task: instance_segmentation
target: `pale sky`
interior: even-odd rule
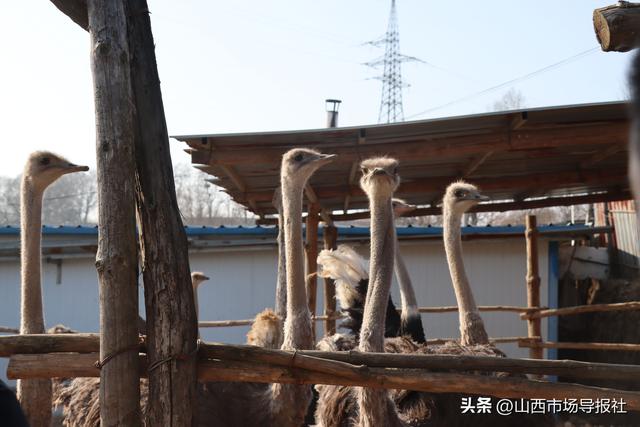
[[[340,125],[368,125],[377,121],[381,87],[374,71],[360,64],[382,55],[382,50],[362,44],[385,34],[390,0],[273,0],[269,1],[149,0],[169,134],[185,134],[303,129],[325,126],[324,98],[342,98]],[[631,54],[601,53],[593,33],[592,9],[610,4],[614,0],[456,1],[398,0],[401,49],[405,54],[421,58],[429,64],[404,64],[404,79],[412,85],[404,91],[404,115],[416,119],[486,112],[492,103],[512,87],[522,92],[527,107],[611,101],[626,97],[626,70]],[[94,115],[88,35],[54,7],[48,0],[5,2],[0,3],[0,123],[3,138],[0,175],[18,175],[29,152],[42,148],[60,153],[75,162],[95,166]],[[469,96],[583,53],[587,53],[531,77],[478,96]],[[189,161],[179,142],[171,140],[173,163]]]

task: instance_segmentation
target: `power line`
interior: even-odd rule
[[[559,61],[524,75],[504,82],[488,88],[465,96],[435,107],[430,108],[415,114],[408,116],[407,119],[413,118],[471,99],[497,90],[531,78],[581,58],[599,50],[599,47],[594,47],[571,56]]]

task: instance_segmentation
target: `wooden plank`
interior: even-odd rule
[[[603,51],[607,51],[625,52],[637,47],[640,34],[640,5],[636,3],[632,3],[624,1],[617,4],[601,8],[595,9],[593,13],[593,21],[595,33]]]
[[[168,135],[147,0],[127,0],[127,25],[137,124],[135,153],[136,159],[136,190],[138,227],[147,320],[147,346],[149,362],[153,367],[149,374],[149,400],[155,403],[149,407],[145,424],[161,426],[194,425],[197,379],[196,360],[197,322],[190,274],[187,239],[176,198]],[[137,276],[129,286],[137,296]],[[110,305],[125,298],[122,294],[110,300]],[[133,328],[136,328],[138,305],[136,300]]]
[[[607,168],[581,172],[573,170],[548,173],[508,176],[504,176],[499,180],[492,178],[476,178],[472,182],[484,191],[516,191],[520,189],[532,187],[539,188],[560,188],[564,186],[597,184],[602,185],[627,185],[627,175],[626,170],[614,170]],[[446,187],[459,178],[454,176],[439,176],[426,178],[414,179],[408,182],[401,183],[397,191],[398,194],[420,194],[438,192],[443,192]],[[364,198],[364,192],[356,185],[349,187],[342,185],[340,186],[315,186],[315,192],[319,199],[329,199],[340,198],[347,194]],[[243,194],[230,191],[229,193],[239,200],[253,200],[259,202],[268,202],[272,200],[274,190],[261,190],[259,191],[250,191]],[[341,215],[334,215],[334,221],[340,221],[336,218],[345,217]]]
[[[127,29],[127,9],[123,1],[92,0],[88,2],[88,19],[90,31],[91,61],[95,99],[98,198],[98,248],[96,256],[96,266],[99,284],[100,320],[100,360],[106,360],[100,371],[100,417],[102,425],[140,425],[139,365],[137,351],[127,350],[138,343],[138,312],[136,226],[135,199],[135,140],[137,128],[135,121],[135,103],[130,71],[130,56]]]
[[[0,357],[7,357],[17,353],[27,354],[36,353],[73,352],[86,353],[99,351],[100,345],[99,338],[99,334],[75,334],[40,334],[18,335],[9,335],[0,337]]]
[[[335,317],[336,311],[335,286],[333,279],[326,277],[324,279],[324,316],[326,316],[326,320],[324,322],[324,333],[325,337],[333,335],[336,333],[336,321]],[[336,226],[329,226],[323,227],[323,234],[324,248],[329,250],[336,249],[337,234],[338,234]]]
[[[532,308],[540,308],[540,284],[538,254],[538,239],[537,220],[535,215],[527,215],[525,224],[526,256],[527,273],[526,274],[527,300],[527,307]],[[527,319],[528,337],[541,337],[541,319]],[[543,349],[538,347],[532,347],[530,350],[530,357],[534,359],[544,359]]]
[[[340,361],[302,355],[299,350],[294,358],[290,352],[280,355],[269,355],[270,359],[281,364],[256,362],[253,357],[250,361],[204,360],[198,364],[198,380],[205,382],[247,382],[309,384],[327,384],[349,386],[361,386],[383,389],[402,389],[436,393],[449,393],[474,394],[515,399],[596,399],[604,397],[624,400],[626,410],[640,410],[640,393],[636,392],[566,383],[535,381],[517,377],[501,377],[456,373],[435,373],[417,369],[377,368],[365,368]],[[54,354],[50,355],[15,355],[10,361],[8,372],[9,378],[49,378],[55,376],[92,376],[97,375],[88,354],[80,358],[72,354]],[[343,352],[341,356],[349,356],[352,352]],[[383,354],[382,356],[405,356]],[[255,350],[265,350],[255,346]]]
[[[463,178],[467,178],[473,174],[493,153],[493,151],[489,151],[480,155],[471,160],[463,169],[461,176]]]
[[[591,343],[569,342],[552,342],[544,341],[542,342],[519,342],[519,347],[542,348],[571,349],[593,350],[616,351],[640,351],[640,344],[618,343]]]
[[[602,161],[622,151],[626,150],[626,144],[614,144],[603,150],[600,150],[586,159],[580,163],[580,168],[589,168]]]
[[[634,301],[630,302],[605,304],[597,304],[566,307],[555,309],[547,309],[529,313],[524,313],[519,316],[524,320],[533,319],[538,319],[555,316],[560,316],[573,315],[594,312],[632,311],[640,310],[640,301]]]

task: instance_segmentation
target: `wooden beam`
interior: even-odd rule
[[[99,334],[82,334],[75,333],[71,334],[40,334],[18,335],[9,335],[0,337],[0,357],[8,357],[14,354],[48,353],[59,352],[98,352],[100,347]]]
[[[126,0],[128,40],[137,125],[135,153],[136,159],[136,189],[138,228],[147,320],[147,348],[149,361],[154,367],[149,374],[149,398],[154,404],[149,406],[146,424],[162,426],[194,425],[197,379],[196,359],[193,355],[198,337],[194,297],[191,285],[187,239],[177,203],[170,152],[169,142],[148,6],[147,0]],[[109,300],[110,305],[124,304],[124,293]],[[128,284],[137,297],[137,271],[133,281]],[[135,313],[133,328],[137,328],[138,305],[136,300],[133,309]],[[138,338],[136,329],[135,343]]]
[[[504,176],[500,179],[490,178],[482,178],[474,179],[473,183],[486,192],[494,191],[514,191],[524,188],[559,188],[563,186],[592,184],[611,185],[627,185],[627,175],[626,170],[613,170],[608,168],[585,171],[564,171],[523,175]],[[459,178],[450,176],[439,176],[412,180],[400,184],[396,194],[421,194],[437,192],[443,192],[449,184]],[[357,185],[351,187],[341,186],[316,186],[315,193],[319,199],[333,199],[342,197],[347,193],[355,196],[364,197],[364,193]],[[250,199],[260,202],[269,202],[273,196],[273,190],[250,191],[244,194],[229,191],[238,200],[245,200]],[[335,221],[339,221],[343,215],[333,215]]]
[[[294,358],[287,354],[287,365],[268,364],[252,361],[204,360],[198,364],[198,380],[204,382],[244,382],[310,384],[324,384],[348,386],[361,386],[380,389],[400,389],[436,393],[460,393],[464,395],[473,394],[514,399],[596,399],[604,397],[624,400],[626,410],[640,410],[640,393],[636,392],[574,384],[527,380],[519,377],[502,377],[468,374],[428,372],[416,369],[363,368],[345,362],[302,356],[298,352]],[[89,354],[79,358],[73,354],[53,354],[49,355],[16,355],[11,358],[7,372],[10,378],[40,378],[85,376],[89,377],[97,374]]]
[[[626,144],[613,144],[604,150],[600,150],[586,159],[580,163],[580,168],[587,168],[591,167],[600,162],[618,153],[627,149]]]
[[[137,130],[135,105],[130,64],[129,38],[127,31],[127,8],[124,1],[93,0],[88,2],[88,21],[90,30],[91,64],[93,78],[96,125],[96,139],[98,190],[98,248],[95,262],[99,280],[100,334],[100,360],[105,361],[100,372],[100,419],[102,425],[140,425],[139,361],[137,351],[126,350],[138,344],[138,295],[137,286],[138,259],[136,246],[135,175],[135,142]]]
[[[526,259],[527,271],[526,276],[527,298],[527,307],[532,308],[540,308],[540,284],[538,254],[538,239],[537,220],[535,215],[527,215],[526,220],[525,241],[526,239]],[[541,337],[541,323],[540,319],[527,319],[528,329],[528,337]],[[534,359],[544,359],[543,348],[536,347],[530,348],[530,357]]]
[[[315,204],[310,204],[308,211],[309,213],[306,219],[306,239],[305,249],[306,257],[306,287],[309,309],[313,317],[317,314],[317,267],[318,245],[319,206]],[[312,326],[313,337],[315,342],[316,333],[315,322]]]
[[[315,191],[311,185],[308,182],[305,187],[305,194],[311,205],[317,205],[319,212],[319,214],[325,223],[330,224],[334,223],[328,210],[323,208],[317,195]]]
[[[493,153],[493,151],[489,151],[476,157],[469,162],[463,169],[461,175],[462,178],[467,178],[473,174]]]
[[[327,337],[336,334],[336,319],[333,317],[336,313],[335,284],[333,279],[326,277],[325,276],[324,281],[323,296],[324,294],[324,314],[327,318],[324,323],[324,336]],[[337,228],[331,225],[323,227],[323,234],[324,248],[329,250],[336,249],[337,233],[338,235]]]
[[[539,348],[573,349],[592,350],[615,351],[640,351],[640,344],[618,343],[591,343],[569,342],[551,342],[546,341],[542,342],[521,342],[518,344],[520,347]]]
[[[609,51],[626,52],[638,46],[640,31],[640,4],[622,1],[617,4],[593,10],[593,21],[595,33],[603,51],[607,52]]]
[[[576,306],[553,309],[546,309],[528,313],[524,313],[519,316],[524,320],[533,319],[538,319],[555,316],[559,316],[572,315],[595,312],[633,311],[640,311],[640,301],[629,302],[606,304],[597,304]]]
[[[526,124],[528,119],[528,112],[526,111],[521,111],[523,112],[516,113],[513,118],[511,122],[509,127],[510,131],[514,131],[518,130]]]
[[[347,182],[348,186],[353,186],[356,182],[357,173],[361,159],[359,157],[357,160],[353,161],[351,165]],[[360,129],[358,135],[356,146],[360,146],[366,143],[366,129]],[[350,194],[346,194],[344,199],[343,208],[343,212],[346,213],[348,212],[351,196]]]
[[[87,0],[51,0],[52,3],[62,12],[66,15],[74,22],[87,32],[89,28],[89,25],[87,7]]]
[[[338,155],[336,162],[356,163],[361,159],[378,155],[387,155],[401,160],[413,160],[417,158],[432,157],[442,158],[480,155],[489,151],[513,151],[572,146],[583,144],[610,144],[616,141],[626,141],[628,134],[628,121],[614,121],[606,123],[564,126],[546,129],[528,128],[512,131],[509,136],[505,133],[497,133],[457,136],[414,137],[405,141],[389,142],[377,142],[368,138],[364,145],[326,144],[326,150]],[[215,165],[277,164],[288,147],[256,149],[252,148],[219,148],[213,156],[201,151],[204,146],[192,155],[192,162]]]
[[[611,190],[610,192],[568,197],[551,197],[540,199],[519,201],[517,202],[501,202],[482,204],[478,205],[470,210],[470,212],[502,212],[514,210],[533,209],[557,206],[567,206],[610,201],[631,200],[632,196],[629,191],[621,191]],[[368,211],[364,211],[346,214],[333,214],[334,221],[350,221],[369,218],[370,215]],[[441,207],[428,207],[426,208],[418,208],[406,216],[416,217],[431,215],[441,215]]]

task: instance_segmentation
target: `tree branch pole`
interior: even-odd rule
[[[336,312],[335,284],[333,279],[326,277],[324,280],[324,315],[326,318],[324,321],[324,336],[330,336],[336,334],[336,320],[335,316]],[[332,225],[328,225],[323,228],[324,249],[332,250],[336,249],[337,233],[337,228]]]
[[[631,301],[631,302],[604,304],[597,304],[566,307],[555,309],[548,309],[537,311],[538,312],[523,313],[519,316],[524,320],[533,319],[538,319],[555,316],[563,316],[594,312],[632,311],[636,311],[640,310],[640,301]]]
[[[527,288],[527,306],[530,308],[536,308],[540,307],[540,283],[538,259],[538,238],[537,221],[535,215],[528,215],[526,218],[526,228],[525,232],[526,244],[527,272],[526,280]],[[527,319],[529,337],[541,337],[541,319]],[[543,348],[538,347],[530,347],[530,357],[536,359],[540,359],[544,358]]]
[[[138,353],[127,349],[138,344],[137,320],[138,316],[137,263],[134,186],[135,166],[134,148],[135,122],[135,111],[130,76],[129,51],[127,36],[126,9],[123,1],[89,0],[88,5],[88,17],[95,104],[98,197],[98,246],[96,261],[99,283],[100,319],[100,360],[107,360],[100,371],[100,419],[102,425],[140,425]]]
[[[147,341],[149,364],[156,364],[149,376],[149,400],[155,403],[149,407],[147,424],[162,426],[190,426],[194,424],[197,378],[196,348],[197,326],[195,307],[190,275],[187,240],[177,203],[168,136],[147,0],[127,0],[128,36],[133,93],[137,116],[135,140],[136,154],[136,192],[138,225],[147,318]]]
[[[640,410],[640,393],[636,392],[563,383],[553,383],[514,377],[499,377],[469,374],[437,373],[414,369],[370,368],[332,360],[325,360],[297,354],[294,359],[288,352],[280,362],[284,365],[269,364],[252,361],[202,360],[198,366],[198,380],[203,381],[245,382],[311,384],[324,384],[393,389],[403,389],[437,393],[448,393],[477,394],[503,398],[574,399],[587,398],[596,399],[600,397],[623,399],[628,410]],[[58,354],[18,355],[12,357],[7,372],[10,378],[49,378],[60,375],[67,377],[82,376],[95,376],[99,373],[92,363],[92,354],[77,355],[62,353]]]
[[[625,52],[637,47],[640,34],[640,4],[622,1],[617,4],[601,8],[595,9],[593,13],[593,23],[597,39],[600,44],[603,51],[607,52],[612,51]]]

